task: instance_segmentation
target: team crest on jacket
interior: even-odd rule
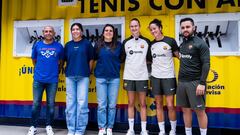
[[[144,48],[144,45],[143,44],[139,47]]]
[[[163,46],[163,49],[166,50],[167,50],[167,46]]]
[[[127,87],[127,83],[125,81],[124,86],[124,88]]]
[[[193,48],[192,47],[194,46],[190,45],[188,46],[189,50]]]

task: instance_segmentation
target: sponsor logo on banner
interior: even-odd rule
[[[217,73],[217,71],[211,69],[209,72],[207,83],[207,89],[206,94],[211,95],[221,95],[225,89],[225,86],[222,84],[217,82],[220,82],[218,81],[219,77],[223,77],[218,75],[220,74]]]

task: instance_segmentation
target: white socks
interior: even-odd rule
[[[163,122],[158,122],[159,127],[160,131],[160,132],[165,133],[165,123]]]
[[[144,121],[141,121],[141,129],[142,131],[146,131],[146,123],[148,122]]]
[[[192,135],[192,128],[189,128],[185,127],[185,131],[186,135]],[[200,131],[201,135],[207,135],[207,129],[204,129],[200,128]]]
[[[134,119],[128,119],[129,125],[129,129],[130,131],[134,131]],[[146,131],[146,126],[147,122],[145,121],[141,121],[141,129],[142,131]]]
[[[158,127],[159,125],[160,132],[165,133],[165,122],[158,122]],[[134,131],[134,119],[128,119],[129,125],[129,129],[130,131]],[[176,129],[177,121],[170,121],[171,126],[171,130],[176,131]],[[147,123],[146,121],[141,121],[141,129],[142,131],[146,131],[146,127]],[[185,128],[186,134],[187,135],[192,135],[192,128]],[[206,135],[206,134],[202,134],[203,132],[204,133],[204,132],[206,133],[206,130],[206,129],[200,129],[200,131],[201,131],[201,135]]]
[[[207,129],[204,129],[200,128],[200,131],[201,135],[207,135]]]
[[[186,135],[192,135],[192,128],[189,128],[185,127],[185,131]]]
[[[189,128],[185,127],[185,131],[186,135],[192,135],[192,128]],[[200,131],[201,135],[207,135],[207,129],[204,129],[200,128]]]
[[[171,130],[176,131],[176,129],[177,121],[170,121],[171,129]]]
[[[130,131],[134,131],[134,119],[128,119],[129,125],[129,129]]]

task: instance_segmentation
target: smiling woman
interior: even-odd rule
[[[82,35],[83,29],[82,24],[78,23],[73,23],[70,28],[73,40],[70,41],[66,43],[65,47],[65,51],[66,70],[65,74],[66,78],[66,109],[65,111],[66,115],[66,119],[68,131],[68,134],[84,134],[88,121],[88,111],[89,113],[88,104],[88,97],[89,81],[89,77],[92,69],[93,61],[93,48],[90,42],[86,39],[82,37]]]
[[[102,35],[101,37],[94,47],[95,53],[95,59],[97,62],[94,72],[94,74],[96,78],[96,82],[97,98],[98,103],[97,118],[99,131],[98,135],[103,135],[107,133],[108,135],[112,135],[112,129],[115,121],[116,109],[117,100],[118,96],[118,92],[120,84],[120,67],[121,43],[117,41],[116,29],[115,29],[113,25],[109,24],[106,24],[103,29],[102,31]]]

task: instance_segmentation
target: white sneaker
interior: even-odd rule
[[[104,128],[100,128],[102,129],[99,129],[98,135],[105,135],[106,133],[105,129]]]
[[[112,129],[111,128],[107,128],[107,135],[112,135]]]
[[[157,135],[166,135],[165,132],[159,132],[159,134]]]
[[[169,135],[176,135],[176,131],[174,130],[170,130]]]
[[[37,133],[37,129],[33,126],[31,126],[29,130],[27,135],[36,135]]]
[[[54,135],[54,133],[52,128],[49,124],[49,126],[46,126],[46,129],[47,135]]]
[[[126,134],[127,135],[135,135],[135,132],[131,130],[128,130]]]
[[[140,135],[148,135],[148,131],[146,129],[145,131],[141,131]]]

